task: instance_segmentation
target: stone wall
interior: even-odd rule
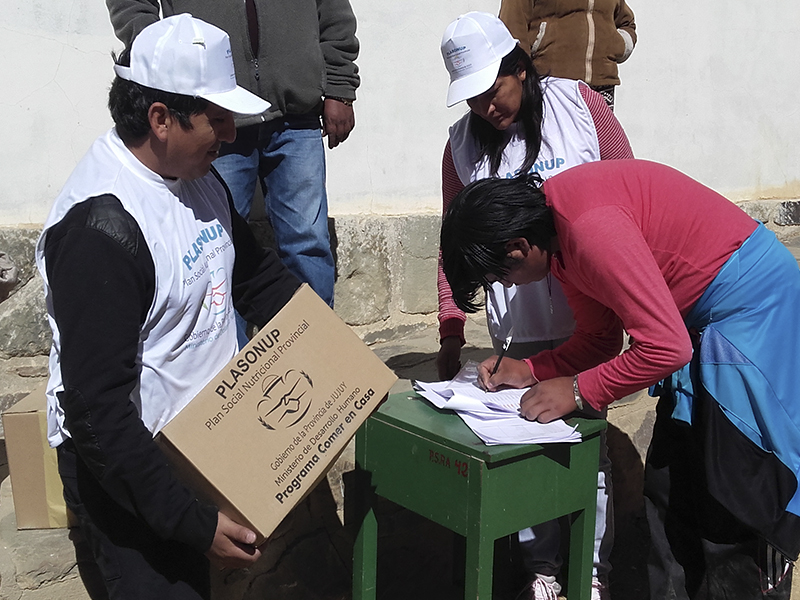
[[[17,282],[6,299],[0,302],[0,412],[5,410],[30,392],[47,374],[47,356],[50,344],[50,333],[47,321],[42,281],[37,271],[34,260],[34,247],[39,234],[39,226],[0,227],[0,252],[4,252],[17,268]]]
[[[336,313],[368,343],[384,341],[434,322],[436,309],[436,271],[440,217],[434,213],[397,216],[339,216],[329,219],[337,271],[335,293]],[[36,270],[33,253],[40,226],[0,227],[0,252],[5,252],[18,267],[20,279],[6,300],[0,302],[0,360],[27,358],[44,355],[48,352],[49,339],[41,280]],[[739,205],[755,218],[764,221],[784,241],[800,234],[800,200],[752,200]],[[253,226],[254,232],[268,246],[271,239],[268,223],[259,220]]]

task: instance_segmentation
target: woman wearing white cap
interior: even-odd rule
[[[440,48],[451,79],[447,99],[448,107],[465,100],[471,110],[452,126],[441,166],[444,211],[458,192],[471,182],[489,177],[510,178],[522,173],[538,172],[544,179],[573,166],[597,160],[634,158],[623,130],[601,96],[579,81],[539,76],[528,56],[500,20],[488,13],[470,12],[447,26]],[[488,290],[486,307],[489,329],[496,352],[513,335],[507,356],[522,359],[558,345],[571,335],[575,323],[559,284],[549,276],[541,282],[507,288],[498,283]],[[555,598],[561,587],[554,581],[562,560],[557,556],[560,536],[557,521],[519,532],[526,570],[533,581],[523,595],[535,600]],[[593,574],[592,600],[608,598],[607,574],[610,569],[608,558],[613,538],[610,467],[603,442],[598,479],[598,505]],[[463,344],[465,315],[453,303],[451,291],[440,265],[438,276],[440,337],[441,345],[436,364],[441,378],[451,379],[460,367],[460,349]]]

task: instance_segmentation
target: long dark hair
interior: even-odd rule
[[[440,243],[443,270],[451,289],[454,303],[464,312],[476,312],[482,304],[478,298],[478,291],[490,286],[489,275],[495,280],[502,280],[509,272],[506,244],[516,238],[524,238],[532,245],[549,253],[553,237],[557,234],[551,209],[547,205],[545,194],[541,188],[542,179],[536,172],[511,179],[497,178],[482,179],[471,183],[458,193],[451,203],[443,218]]]
[[[525,140],[526,146],[525,160],[517,173],[524,174],[531,169],[539,153],[542,141],[543,97],[540,85],[541,77],[536,70],[529,55],[518,45],[502,59],[498,76],[515,75],[525,70],[526,77],[522,84],[522,97],[520,109],[517,118],[521,136]],[[504,132],[496,129],[488,122],[474,113],[471,112],[469,122],[470,133],[477,139],[480,149],[479,161],[488,157],[491,175],[496,176],[498,172],[505,147],[508,141]]]

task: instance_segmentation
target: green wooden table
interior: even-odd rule
[[[353,600],[375,600],[378,547],[377,522],[371,506],[375,493],[466,537],[465,599],[491,599],[494,540],[531,526],[566,515],[573,516],[569,544],[569,580],[570,600],[590,600],[590,594],[600,433],[607,425],[603,420],[575,419],[584,441],[571,444],[485,446],[454,412],[437,409],[412,392],[393,394],[361,427],[356,437],[356,463],[363,476],[356,492],[360,523],[354,551]]]

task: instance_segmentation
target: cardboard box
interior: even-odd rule
[[[49,447],[47,440],[46,401],[46,381],[40,387],[7,410],[3,415],[3,422],[17,525],[17,529],[42,529],[67,527],[70,521],[63,497],[63,486],[58,472],[56,450]]]
[[[307,285],[303,285],[291,300],[209,384],[155,438],[185,482],[213,502],[230,518],[255,530],[260,542],[267,538],[289,512],[323,476],[361,424],[378,405],[397,378],[356,335]]]

